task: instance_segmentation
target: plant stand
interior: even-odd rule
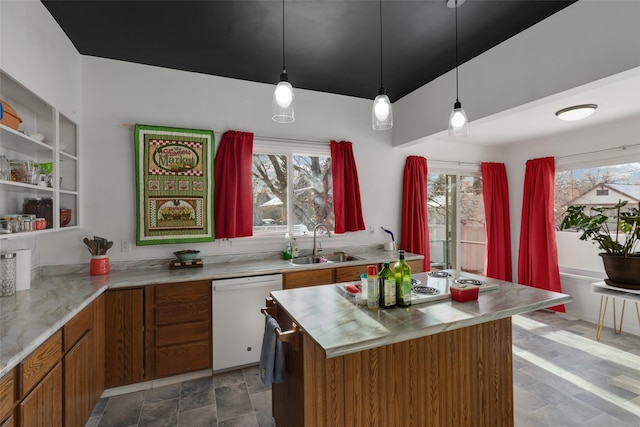
[[[612,300],[613,318],[613,331],[615,335],[620,335],[622,331],[625,306],[627,300],[634,302],[639,326],[640,326],[640,310],[638,303],[640,300],[640,291],[616,289],[609,286],[604,282],[597,282],[592,284],[592,293],[600,295],[600,306],[598,315],[598,319],[596,327],[596,340],[600,340],[610,296]],[[622,299],[622,307],[619,322],[619,327],[617,326],[616,303],[616,298]]]

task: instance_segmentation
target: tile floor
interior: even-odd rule
[[[567,319],[549,312],[541,311],[513,317],[513,353],[515,425],[519,427],[640,427],[640,337],[625,333],[615,336],[610,328],[603,330],[600,343],[595,340],[595,325],[584,321]],[[271,410],[271,390],[262,384],[256,367],[252,367],[139,392],[101,399],[86,427],[106,426],[131,427],[155,426],[224,427],[274,426]]]

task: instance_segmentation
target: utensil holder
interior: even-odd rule
[[[90,275],[105,275],[109,273],[109,260],[108,256],[104,255],[100,255],[91,257],[90,266]]]

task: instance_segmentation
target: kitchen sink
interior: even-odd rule
[[[361,260],[362,258],[347,254],[343,253],[333,253],[335,254],[330,254],[314,256],[309,255],[307,256],[302,256],[289,260],[289,262],[295,265],[304,265],[326,263],[335,263],[346,262],[350,261]]]

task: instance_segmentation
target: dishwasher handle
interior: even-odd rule
[[[275,280],[272,278],[267,279],[256,279],[256,281],[245,283],[222,283],[225,281],[213,281],[212,283],[214,292],[223,292],[228,291],[247,290],[260,288],[267,287],[276,287],[281,288],[282,284],[281,280]]]

